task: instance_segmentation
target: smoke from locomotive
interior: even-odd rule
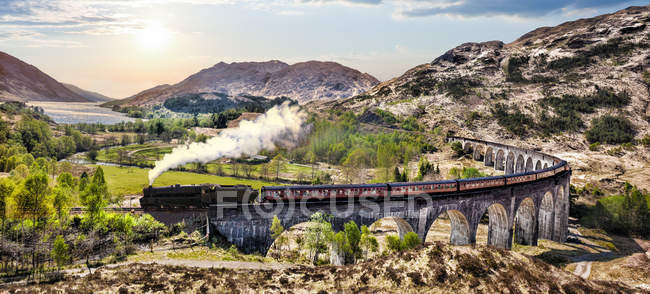
[[[223,130],[218,136],[209,139],[204,143],[198,142],[174,148],[171,153],[167,154],[160,160],[155,162],[155,166],[149,173],[149,184],[152,185],[156,178],[166,171],[191,162],[199,162],[204,163],[224,157],[236,158],[245,155],[254,155],[263,149],[273,150],[281,140],[297,140],[301,133],[302,125],[307,115],[296,106],[290,106],[287,101],[281,105],[273,107],[253,121],[242,121],[237,128]]]

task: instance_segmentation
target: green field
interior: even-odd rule
[[[102,166],[110,193],[116,196],[141,194],[143,188],[148,185],[148,173],[149,169],[144,169],[132,167],[128,167]],[[279,185],[275,183],[258,180],[254,180],[215,176],[216,175],[200,174],[188,172],[169,171],[164,173],[155,181],[154,186],[166,186],[176,184],[197,184],[208,183],[228,185],[239,184],[251,185],[254,189],[258,189],[262,186],[267,185]]]
[[[151,166],[155,164],[155,161],[160,159],[166,154],[171,152],[174,147],[166,146],[161,146],[155,143],[149,143],[145,144],[134,144],[126,146],[120,146],[109,148],[108,151],[104,150],[100,151],[97,157],[97,161],[117,163],[120,163],[118,154],[118,150],[125,150],[132,158],[126,157],[122,163],[128,163],[143,166]],[[293,179],[297,178],[300,172],[306,178],[311,177],[311,167],[287,163],[281,173],[289,173]],[[253,170],[250,176],[258,178],[261,177],[260,171],[262,163],[250,164]],[[220,165],[225,175],[233,175],[233,171],[232,164],[225,163]],[[217,168],[217,164],[215,160],[206,165],[208,173],[216,174]],[[195,170],[197,166],[193,163],[182,166],[186,170]],[[245,174],[242,167],[237,175],[244,176]]]

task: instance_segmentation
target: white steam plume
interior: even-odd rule
[[[208,139],[205,143],[197,142],[174,148],[171,153],[165,155],[162,160],[156,161],[155,166],[149,173],[149,184],[152,185],[156,178],[166,171],[191,162],[197,162],[206,163],[224,157],[236,158],[245,155],[253,155],[264,149],[270,150],[275,148],[277,142],[288,140],[297,140],[301,133],[302,125],[307,115],[296,106],[289,106],[288,101],[281,105],[273,107],[253,121],[242,120],[237,128],[223,130],[218,136]]]

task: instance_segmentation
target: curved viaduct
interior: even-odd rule
[[[539,238],[563,242],[567,239],[569,202],[569,187],[571,171],[567,170],[545,177],[537,176],[535,181],[476,190],[432,195],[420,194],[401,199],[359,200],[335,200],[228,205],[224,204],[211,206],[208,211],[211,233],[221,235],[244,252],[255,252],[266,253],[272,244],[270,229],[273,216],[277,216],[285,228],[308,221],[311,214],[320,211],[332,216],[331,221],[334,231],[342,230],[345,223],[351,220],[360,225],[370,225],[382,218],[391,216],[397,220],[399,235],[414,230],[423,241],[434,221],[443,213],[447,212],[451,222],[450,243],[456,245],[474,244],[479,223],[486,211],[489,215],[488,234],[488,245],[509,249],[513,241],[521,244],[536,245]],[[460,142],[467,153],[471,153],[474,159],[498,170],[505,170],[505,174],[513,174],[538,171],[547,167],[562,167],[568,163],[558,158],[539,152],[491,142],[450,136],[448,142]],[[468,182],[478,184],[481,179],[472,179]]]

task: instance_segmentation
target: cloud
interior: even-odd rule
[[[75,41],[51,39],[47,39],[40,33],[27,30],[12,30],[10,31],[0,31],[0,42],[4,42],[19,43],[29,48],[79,48],[86,47],[86,45],[80,42]]]
[[[630,3],[630,0],[534,0],[527,1],[515,0],[500,0],[496,1],[474,0],[410,0],[406,1],[393,2],[398,6],[396,15],[404,17],[420,17],[440,15],[469,16],[467,17],[480,16],[503,15],[509,16],[532,17],[544,16],[554,12],[562,12],[567,13],[573,10],[580,10],[605,7],[609,7],[621,4]]]

